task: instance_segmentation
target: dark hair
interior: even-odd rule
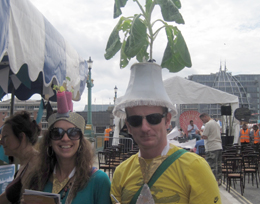
[[[167,114],[168,112],[168,108],[167,107],[163,107],[163,113]]]
[[[7,119],[4,124],[5,125],[7,124],[11,126],[11,128],[15,136],[17,137],[20,142],[21,140],[20,132],[21,133],[23,132],[26,136],[27,140],[33,145],[37,142],[39,134],[40,134],[41,130],[35,120],[32,121],[30,117],[30,113],[29,113],[26,111],[22,111],[16,113],[12,116]]]
[[[199,116],[200,118],[204,117],[209,116],[207,113],[203,113]]]
[[[192,120],[190,120],[190,123],[194,121]]]

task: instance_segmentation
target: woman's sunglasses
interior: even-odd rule
[[[81,129],[77,128],[73,127],[75,128],[70,128],[66,130],[65,130],[61,128],[55,127],[50,130],[50,138],[53,140],[61,140],[66,132],[68,136],[71,140],[79,140],[82,136],[82,134]]]
[[[152,113],[154,114],[145,115],[147,116],[134,115],[127,117],[127,122],[133,127],[138,127],[142,125],[142,122],[143,118],[146,118],[147,122],[151,125],[156,125],[160,123],[162,119],[163,118],[168,114],[166,113],[162,114],[158,113]]]

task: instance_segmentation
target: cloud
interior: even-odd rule
[[[206,74],[218,72],[221,61],[226,63],[228,70],[234,74],[260,74],[259,66],[260,62],[259,58],[260,54],[259,44],[260,40],[260,1],[250,0],[213,0],[209,1],[201,0],[191,0],[193,1],[181,0],[182,6],[180,11],[185,21],[185,25],[177,25],[184,37],[190,52],[193,66],[190,68],[186,68],[177,73],[170,73],[165,69],[163,69],[163,79],[178,75],[184,77],[194,74]],[[113,11],[114,1],[102,0],[79,0],[75,1],[69,0],[30,0],[77,51],[86,61],[91,55],[93,62],[92,76],[94,80],[94,86],[92,89],[92,102],[101,103],[113,103],[114,91],[114,86],[117,85],[118,89],[118,96],[122,96],[125,92],[128,83],[130,72],[130,65],[137,61],[133,58],[125,69],[119,69],[119,53],[110,60],[105,60],[104,56],[107,40],[118,19],[113,19]],[[155,42],[154,49],[154,57],[158,63],[160,63],[166,44],[165,32],[162,30]],[[137,6],[132,1],[128,1],[126,7],[122,9],[124,16],[129,16],[140,12]],[[87,87],[80,102],[74,102],[75,109],[82,110],[87,103]],[[152,19],[161,18],[159,6],[156,6]],[[139,0],[142,4],[146,1]]]

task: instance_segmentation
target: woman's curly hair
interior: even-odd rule
[[[50,146],[51,142],[50,135],[51,126],[48,130],[43,137],[39,147],[39,157],[38,161],[39,163],[31,176],[28,183],[27,182],[27,187],[34,190],[38,190],[42,191],[52,175],[56,164],[57,160],[55,153]],[[75,178],[72,189],[70,189],[70,198],[71,200],[76,196],[77,192],[81,190],[85,187],[87,183],[90,178],[93,164],[93,160],[94,152],[90,142],[83,136],[80,140],[79,148],[77,152],[76,161],[76,167]]]

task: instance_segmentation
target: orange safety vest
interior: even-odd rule
[[[113,130],[109,128],[107,128],[106,130],[105,128],[105,132],[104,137],[105,135],[104,141],[109,141],[109,133]]]
[[[240,140],[241,143],[249,143],[250,142],[249,129],[246,130],[246,131],[243,129],[240,130],[241,135]]]
[[[254,144],[256,144],[260,143],[259,129],[256,131],[254,131]]]

